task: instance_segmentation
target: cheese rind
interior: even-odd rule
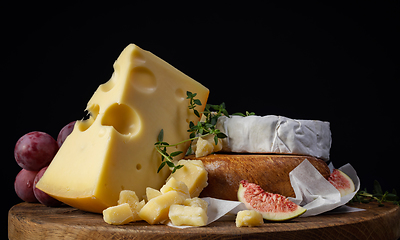
[[[329,153],[331,145],[331,134],[329,122],[325,122],[316,120],[296,120],[280,116],[269,115],[265,116],[249,116],[245,117],[239,116],[230,116],[230,118],[222,116],[218,119],[216,127],[229,137],[222,139],[223,146],[222,151],[227,152],[234,152],[241,153],[245,152],[254,153],[280,153],[289,154],[308,155],[320,158],[326,161],[329,160]]]
[[[208,89],[176,69],[158,57],[132,44],[124,49],[114,64],[114,73],[109,81],[99,86],[86,106],[91,116],[88,120],[77,121],[72,132],[65,141],[45,173],[37,185],[38,188],[55,198],[67,204],[82,210],[100,213],[107,207],[116,205],[121,190],[134,190],[139,197],[144,196],[146,187],[158,189],[163,185],[170,172],[167,167],[156,173],[161,161],[160,155],[154,150],[154,144],[161,129],[164,129],[164,142],[176,143],[189,138],[187,130],[190,120],[197,124],[198,118],[188,107],[189,102],[186,98],[186,91],[197,93],[197,97],[204,105],[196,107],[199,112],[203,111],[209,93]],[[186,152],[189,143],[179,145],[176,150]],[[174,159],[183,157],[182,153]]]

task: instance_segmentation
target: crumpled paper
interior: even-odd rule
[[[289,173],[290,180],[296,196],[295,198],[288,197],[290,200],[299,205],[307,209],[307,211],[300,217],[314,216],[326,212],[337,213],[363,211],[364,209],[354,208],[344,205],[352,199],[360,187],[360,181],[354,168],[349,163],[339,168],[342,171],[348,175],[353,180],[356,191],[341,198],[339,191],[324,178],[318,171],[308,160],[305,160]],[[218,220],[234,220],[237,213],[242,210],[247,210],[244,204],[238,201],[230,201],[206,197],[208,198],[201,198],[208,202],[208,220],[207,225]],[[176,226],[169,222],[166,225],[178,228],[182,228],[193,227],[191,226]],[[330,164],[329,166],[331,170],[335,168]]]
[[[354,168],[349,164],[344,165],[339,169],[349,176],[354,181],[356,191],[343,197],[340,196],[340,192],[321,175],[308,160],[305,160],[289,173],[290,180],[296,196],[295,198],[288,197],[290,200],[299,205],[307,209],[307,210],[301,217],[314,216],[329,211],[345,204],[351,200],[359,189],[360,187],[360,181]],[[331,165],[331,170],[333,169],[333,165]]]

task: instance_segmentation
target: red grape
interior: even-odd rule
[[[76,121],[72,121],[74,122],[71,122],[62,128],[58,135],[57,140],[58,146],[61,147],[61,146],[69,134],[73,131],[74,127]]]
[[[34,181],[35,178],[38,172],[36,171],[30,171],[23,169],[17,174],[14,184],[15,191],[19,198],[20,198],[24,201],[29,202],[36,202],[38,201],[35,196],[33,191]]]
[[[17,142],[15,146],[14,152],[14,156],[19,166],[27,170],[34,171],[38,171],[42,168],[49,165],[52,160],[57,152],[59,148],[57,142],[51,136],[43,132],[35,131],[26,134],[20,138]]]
[[[39,181],[47,169],[47,167],[44,167],[38,172],[34,180],[34,182],[33,191],[36,198],[39,202],[47,206],[53,207],[58,206],[62,204],[63,203],[59,201],[50,196],[36,187],[37,182]]]

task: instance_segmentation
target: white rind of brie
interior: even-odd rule
[[[229,137],[223,139],[223,152],[250,153],[274,153],[289,154],[308,155],[328,161],[332,139],[331,138],[330,123],[316,120],[296,120],[280,116],[271,115],[263,116],[249,116],[245,117],[233,115],[229,118],[225,116],[221,116],[218,120],[216,127]]]

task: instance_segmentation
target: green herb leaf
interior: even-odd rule
[[[376,194],[383,194],[381,186],[377,180],[374,181],[374,186],[373,193]]]
[[[175,169],[179,169],[185,166],[183,165],[179,165],[175,167]]]
[[[190,129],[195,126],[193,122],[194,121],[190,121],[189,123],[189,127]]]
[[[174,163],[170,161],[166,161],[166,162],[168,166],[168,167],[173,168],[175,167]]]
[[[234,115],[245,117],[246,115],[242,113],[238,112],[236,113],[231,114]]]
[[[161,131],[159,133],[158,138],[157,138],[159,142],[162,142],[163,141],[164,133],[163,129],[161,129]]]
[[[188,149],[186,153],[184,154],[187,155],[191,154],[193,150],[192,149],[191,144],[190,144]]]
[[[194,103],[197,105],[201,106],[202,105],[200,100],[198,99],[194,99]]]
[[[217,135],[217,137],[223,139],[223,138],[227,138],[227,135],[223,134],[225,133],[219,132]]]
[[[389,201],[397,201],[398,197],[397,195],[392,193],[388,193],[386,196],[386,200]]]
[[[194,95],[192,92],[188,91],[185,93],[187,94],[187,98],[186,99],[194,98],[197,94],[198,93],[194,93]]]
[[[157,173],[159,173],[163,167],[164,167],[167,162],[165,161],[161,163],[157,171]]]
[[[201,117],[200,116],[199,112],[195,109],[194,108],[194,112],[197,117]]]
[[[223,114],[229,118],[229,114],[226,109],[222,109],[221,111]]]
[[[174,157],[184,152],[181,151],[177,151],[172,153],[171,152],[170,157]]]
[[[214,142],[216,146],[218,143],[218,138],[216,134],[214,137]]]

